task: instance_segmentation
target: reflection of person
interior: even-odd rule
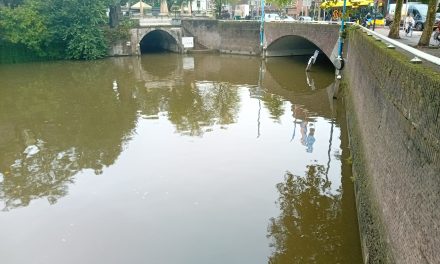
[[[303,120],[300,125],[301,138],[301,142],[304,146],[306,145],[307,135],[307,128],[308,122],[305,120]]]
[[[297,105],[292,105],[293,116],[295,117],[295,124],[297,119],[303,120],[300,123],[300,128],[301,138],[300,140],[301,144],[307,147],[306,151],[310,153],[314,152],[313,151],[313,145],[315,141],[314,132],[315,134],[315,128],[313,127],[310,128],[310,132],[308,127],[309,125],[309,114],[306,109],[304,109],[301,107]],[[295,133],[294,131],[291,141],[293,140]],[[311,127],[314,124],[310,124]]]
[[[314,128],[310,128],[310,130],[309,134],[306,139],[305,141],[306,143],[307,149],[306,151],[310,153],[314,152],[313,151],[313,145],[315,141],[315,139],[314,134],[315,130]]]

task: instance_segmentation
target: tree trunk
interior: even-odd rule
[[[164,16],[168,15],[168,5],[166,0],[161,0],[160,5],[160,15]]]
[[[111,5],[109,8],[109,26],[112,28],[114,28],[118,26],[119,24],[119,20],[120,6],[116,5]]]
[[[387,15],[388,5],[388,1],[383,1],[383,7],[382,5],[383,9],[382,7],[382,13],[384,17]]]
[[[216,1],[215,0],[216,5],[217,17],[218,15],[217,19],[223,19],[222,16],[222,1],[220,0]]]
[[[389,38],[396,39],[400,39],[399,30],[400,32],[400,24],[402,8],[403,0],[397,0],[395,9],[393,22],[392,22],[388,36]]]
[[[188,12],[191,16],[192,14],[192,0],[189,0],[188,3]]]
[[[418,43],[418,46],[425,46],[425,47],[429,46],[429,44],[435,19],[437,6],[437,0],[429,0],[428,7],[428,12],[424,26],[424,29]]]

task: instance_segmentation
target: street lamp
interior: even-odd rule
[[[342,56],[343,44],[344,29],[345,23],[346,5],[346,0],[344,0],[343,3],[343,9],[342,14],[341,25],[339,33],[339,42],[338,55],[337,59],[339,60],[340,64],[339,69],[337,70],[342,70],[342,69],[344,66],[344,61]]]
[[[264,33],[264,29],[265,13],[265,9],[264,11],[265,4],[265,0],[261,0],[261,16],[260,33],[260,47],[263,47]]]

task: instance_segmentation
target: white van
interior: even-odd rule
[[[270,14],[265,14],[265,17],[264,18],[266,22],[276,21],[280,21],[281,19],[279,15],[275,13],[268,13]]]

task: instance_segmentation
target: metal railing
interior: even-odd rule
[[[360,28],[365,32],[370,34],[375,37],[380,39],[386,43],[399,48],[408,52],[420,59],[422,59],[437,65],[440,65],[440,58],[429,54],[412,47],[402,43],[398,41],[387,37],[369,29],[359,25]]]

